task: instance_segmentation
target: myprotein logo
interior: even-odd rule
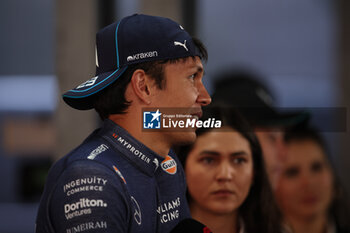
[[[158,52],[156,51],[149,51],[151,52],[140,53],[132,55],[127,57],[127,62],[135,61],[136,60],[143,59],[147,58],[156,57],[158,56]]]
[[[176,174],[177,170],[177,166],[176,162],[171,156],[167,155],[165,159],[161,164],[162,169],[169,174],[173,175]]]
[[[149,164],[151,160],[151,159],[144,154],[138,149],[135,147],[125,139],[118,135],[114,133],[113,132],[112,137],[116,139],[118,143],[119,143],[125,148],[128,150],[134,155],[143,161]]]

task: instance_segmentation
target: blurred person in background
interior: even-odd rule
[[[238,109],[241,114],[246,118],[253,128],[262,148],[263,154],[272,188],[274,188],[280,172],[279,162],[284,159],[285,153],[283,138],[285,129],[301,124],[306,124],[309,117],[308,113],[304,112],[283,112],[278,110],[275,106],[275,100],[270,89],[263,82],[262,77],[252,71],[241,69],[235,69],[222,72],[215,77],[214,90],[212,97],[213,104],[218,105],[224,108],[234,109]]]
[[[316,130],[311,128],[305,128],[296,130],[289,130],[285,133],[286,153],[286,158],[282,164],[282,172],[277,184],[275,192],[276,200],[284,216],[285,226],[285,233],[346,233],[350,232],[348,226],[349,215],[347,215],[347,204],[345,200],[345,194],[329,158],[329,154],[324,140]]]
[[[150,133],[142,131],[142,108],[179,107],[195,108],[200,110],[202,106],[209,104],[211,99],[202,83],[204,70],[202,61],[207,59],[207,51],[200,41],[191,37],[179,24],[167,18],[137,14],[127,17],[100,30],[96,38],[96,76],[64,94],[63,99],[70,106],[79,110],[95,109],[103,121],[102,127],[96,130],[80,145],[53,165],[49,173],[39,207],[36,224],[36,232],[63,232],[67,233],[80,232],[169,232],[182,220],[191,216],[186,200],[186,187],[184,173],[175,154],[170,149],[174,144],[194,142],[196,136],[194,131],[181,134],[159,131]],[[153,116],[155,120],[159,116],[157,112]]]
[[[265,169],[261,149],[256,137],[246,121],[237,113],[214,107],[204,109],[204,119],[214,118],[222,121],[223,128],[217,129],[200,128],[196,130],[197,138],[193,144],[177,148],[177,152],[185,170],[188,189],[187,196],[192,217],[206,225],[215,233],[269,233],[280,232],[280,215],[276,206]]]

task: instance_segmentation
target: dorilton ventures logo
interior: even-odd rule
[[[168,130],[174,129],[178,130],[185,129],[210,128],[214,128],[216,129],[221,128],[222,124],[221,120],[217,120],[214,118],[210,118],[203,120],[199,119],[198,116],[199,114],[195,112],[191,114],[191,109],[157,109],[153,111],[143,111],[143,129],[170,129]]]

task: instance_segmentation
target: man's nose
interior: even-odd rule
[[[204,85],[202,84],[204,83],[200,83],[198,90],[199,88],[199,94],[197,100],[197,102],[199,102],[201,106],[205,106],[210,104],[211,102],[211,98]]]

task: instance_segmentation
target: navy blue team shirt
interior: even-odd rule
[[[36,233],[62,232],[66,233],[87,232],[116,232],[120,233],[133,232],[151,233],[168,232],[172,229],[182,220],[191,217],[185,195],[186,186],[184,172],[175,154],[171,151],[166,158],[160,156],[135,139],[125,130],[110,120],[106,120],[101,128],[92,133],[80,146],[54,164],[49,173],[39,207],[36,223]]]

